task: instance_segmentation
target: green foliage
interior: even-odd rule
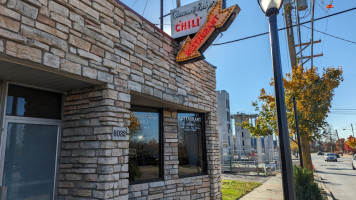
[[[294,166],[293,171],[295,186],[297,200],[321,200],[323,199],[321,193],[321,191],[316,182],[314,182],[313,172],[310,170],[296,166]]]
[[[230,180],[223,180],[222,189],[222,199],[225,200],[234,200],[238,199],[254,189],[255,188],[261,185],[261,183],[253,182],[234,181]]]
[[[272,135],[272,134],[277,132],[277,125],[275,117],[276,117],[274,108],[272,109],[264,104],[263,103],[262,108],[259,108],[257,102],[253,102],[252,104],[255,108],[255,110],[259,112],[254,124],[252,124],[247,121],[245,121],[241,123],[235,123],[235,125],[240,126],[241,126],[246,129],[254,136],[263,136]]]

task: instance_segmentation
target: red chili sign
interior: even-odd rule
[[[178,32],[199,26],[199,22],[201,18],[202,17],[197,17],[196,19],[192,19],[184,22],[179,21],[175,26],[175,30]]]
[[[208,14],[206,22],[204,24],[192,39],[188,36],[180,50],[175,60],[180,63],[185,63],[198,60],[204,58],[201,53],[203,53],[216,37],[219,33],[227,29],[241,9],[236,5],[230,7],[222,10],[222,4],[221,0],[218,0]],[[180,24],[177,28],[183,28],[181,27],[187,28],[187,21],[184,25]],[[190,20],[190,26],[192,23]]]

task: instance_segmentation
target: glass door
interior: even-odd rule
[[[3,111],[3,121],[1,134],[0,159],[0,179],[1,193],[0,200],[52,200],[56,198],[55,189],[56,188],[58,149],[61,126],[61,94],[12,84],[6,84],[5,91],[3,91],[2,107]]]
[[[4,200],[49,200],[54,199],[54,189],[56,173],[56,168],[59,125],[48,123],[43,123],[39,122],[35,123],[16,120],[5,120],[5,126],[6,136],[2,151],[4,152],[2,182],[3,191],[5,190],[6,195],[2,194]]]

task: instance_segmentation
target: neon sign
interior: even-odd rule
[[[225,31],[230,25],[241,9],[236,5],[230,7],[222,10],[222,4],[221,0],[217,0],[207,15],[206,21],[192,39],[188,36],[182,46],[177,56],[176,57],[176,61],[180,63],[186,63],[195,61],[205,58],[202,54],[210,45],[220,32]]]
[[[191,28],[193,28],[199,26],[199,22],[201,18],[202,17],[198,17],[195,19],[191,19],[187,21],[183,22],[179,21],[175,26],[175,30],[177,33],[181,31],[187,30]]]

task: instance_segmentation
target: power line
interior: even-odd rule
[[[135,0],[135,1],[131,7],[132,8],[133,8],[137,1],[138,0]]]
[[[247,37],[234,40],[221,43],[219,43],[211,44],[214,46],[222,45],[236,42],[240,41],[257,37],[264,35],[270,34],[268,33],[270,32],[265,32],[263,33],[262,33],[250,36]],[[332,14],[315,19],[314,18],[314,22],[317,21],[334,16],[348,12],[355,10],[356,10],[356,7],[349,9]],[[284,30],[288,28],[291,28],[296,26],[298,25],[293,25],[291,26],[278,29],[278,31]],[[305,22],[300,23],[300,25],[303,25],[311,22],[310,20]]]
[[[334,111],[339,110],[356,110],[356,109],[350,108],[352,109],[344,108],[342,109],[330,109],[332,110],[336,110]]]
[[[145,9],[146,9],[148,0],[146,0],[145,6],[143,11],[142,16],[144,15]]]
[[[356,42],[346,39],[336,36],[323,32],[315,29],[312,29],[315,31],[331,37],[342,40],[348,42],[355,44],[356,44]],[[307,26],[303,25],[302,26],[311,30],[311,28]]]

